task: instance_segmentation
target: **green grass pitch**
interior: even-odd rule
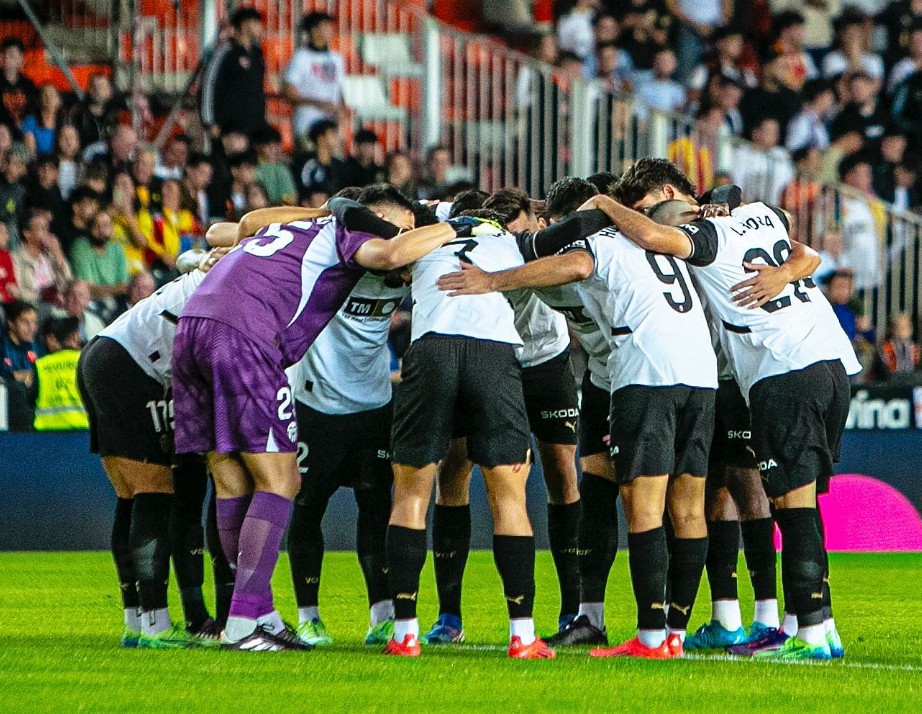
[[[668,662],[591,660],[584,650],[562,650],[555,661],[521,662],[505,658],[506,622],[504,603],[490,552],[475,552],[471,557],[465,581],[465,620],[468,644],[457,649],[426,650],[418,660],[388,658],[361,644],[368,621],[361,578],[354,554],[327,553],[321,595],[321,611],[335,645],[308,653],[232,653],[217,651],[122,651],[118,646],[122,618],[109,554],[103,553],[0,553],[0,712],[211,712],[458,711],[741,712],[922,712],[922,654],[918,634],[922,626],[920,586],[922,555],[833,555],[832,573],[835,613],[848,655],[841,662],[779,664],[698,657]],[[608,627],[613,640],[630,636],[634,617],[625,554],[620,553],[611,578],[608,596]],[[537,621],[540,632],[551,632],[556,622],[557,591],[550,555],[541,552],[538,561]],[[295,612],[287,562],[283,555],[274,583],[282,615],[294,619]],[[431,624],[436,610],[430,558],[425,571],[420,600],[421,625]],[[697,627],[709,613],[707,586],[703,584],[692,623]],[[742,583],[744,620],[752,613],[748,584]],[[174,616],[180,615],[175,591],[172,598]]]

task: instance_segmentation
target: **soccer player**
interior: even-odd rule
[[[455,237],[449,224],[413,230],[413,215],[402,206],[388,204],[372,207],[409,232],[390,241],[347,230],[332,217],[270,225],[263,233],[244,241],[216,265],[186,305],[179,319],[173,355],[173,376],[177,453],[207,452],[217,491],[217,519],[223,549],[236,572],[234,594],[222,641],[228,648],[250,651],[302,650],[308,648],[285,625],[274,608],[270,582],[290,515],[291,503],[301,486],[296,456],[297,434],[292,395],[284,370],[300,360],[367,270],[389,270],[411,263]]]
[[[529,431],[516,348],[523,344],[515,328],[513,309],[500,294],[452,300],[436,288],[436,281],[444,274],[459,270],[462,261],[497,269],[522,264],[514,239],[496,225],[462,217],[475,225],[470,235],[442,247],[412,266],[413,308],[412,343],[403,361],[403,380],[395,402],[393,437],[395,492],[387,539],[389,573],[396,617],[394,635],[383,652],[388,655],[419,656],[419,624],[416,615],[419,579],[426,555],[426,515],[439,461],[445,456],[458,411],[464,410],[469,458],[481,466],[494,517],[494,556],[503,584],[510,621],[509,657],[525,659],[547,659],[556,656],[536,635],[532,615],[534,596],[534,539],[525,504],[525,485],[528,474]],[[491,212],[474,212],[478,216],[497,216]]]
[[[658,225],[637,211],[674,198],[696,205],[689,180],[669,161],[642,158],[622,176],[615,192],[626,205],[613,201],[601,206],[626,236],[643,248],[685,259],[693,268],[696,279],[721,323],[721,342],[751,412],[753,445],[766,492],[775,509],[775,520],[783,535],[782,578],[787,594],[785,607],[797,617],[797,632],[778,648],[760,654],[785,659],[827,659],[843,652],[833,621],[824,612],[827,560],[815,498],[832,474],[850,403],[848,376],[861,370],[852,348],[822,293],[787,260],[794,250],[785,213],[758,202],[739,207],[727,217],[695,220],[678,228]],[[774,285],[755,294],[757,308],[734,300],[732,289],[752,276],[759,264],[782,268],[774,274]]]

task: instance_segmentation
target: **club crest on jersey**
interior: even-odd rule
[[[297,423],[294,421],[290,421],[287,426],[287,434],[289,441],[293,442],[297,442]]]

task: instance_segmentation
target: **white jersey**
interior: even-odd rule
[[[127,351],[147,375],[159,382],[166,389],[170,387],[172,354],[177,320],[189,299],[206,276],[201,270],[193,270],[162,287],[150,296],[141,301],[100,332],[99,336],[107,337],[116,341]]]
[[[754,384],[765,378],[802,369],[821,361],[840,360],[849,374],[856,374],[861,370],[853,349],[825,297],[810,279],[789,284],[784,291],[760,309],[754,310],[738,306],[732,299],[731,287],[753,275],[742,266],[744,262],[780,265],[790,256],[791,243],[781,215],[764,203],[758,202],[735,209],[729,217],[704,220],[680,227],[692,240],[693,253],[688,259],[699,285],[706,295],[711,309],[721,324],[721,343],[745,398]]]
[[[570,341],[566,320],[562,315],[552,309],[529,290],[505,292],[506,297],[512,305],[515,315],[515,326],[524,344],[517,352],[518,361],[523,368],[533,367],[544,363],[558,356],[568,348]]]
[[[630,241],[614,228],[609,228],[583,241],[595,258],[595,268],[592,276],[579,285],[587,310],[609,336],[611,351],[608,366],[613,391],[632,385],[654,386],[683,386],[713,389],[717,388],[717,364],[703,307],[693,285],[687,266],[675,258],[646,251]]]
[[[498,231],[494,234],[481,235],[471,238],[459,238],[439,248],[412,265],[412,287],[413,307],[411,340],[415,341],[428,333],[464,336],[522,346],[523,342],[516,329],[514,313],[509,301],[500,293],[467,296],[449,297],[449,293],[439,290],[436,284],[439,278],[449,273],[460,271],[462,258],[489,273],[522,266],[524,262],[513,235]]]
[[[345,65],[343,56],[330,50],[318,51],[308,47],[302,47],[295,51],[289,64],[285,70],[284,82],[295,88],[299,96],[308,99],[339,104],[342,96],[342,87],[345,76]],[[295,134],[299,136],[306,134],[313,124],[323,119],[334,119],[317,106],[311,105],[300,105],[295,108],[293,123]]]
[[[324,414],[350,414],[380,408],[389,403],[392,395],[388,338],[391,318],[409,292],[406,287],[388,287],[382,277],[368,273],[358,283],[335,316],[313,343],[302,360],[287,370],[294,398],[313,409]]]

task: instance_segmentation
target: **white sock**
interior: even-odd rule
[[[661,629],[661,630],[637,630],[637,636],[641,643],[650,648],[658,648],[666,641],[666,631]]]
[[[234,642],[244,639],[253,633],[257,626],[257,621],[253,619],[234,616],[229,616],[225,627],[224,634],[227,640]]]
[[[139,608],[124,608],[124,624],[127,629],[137,632],[141,630],[141,614]]]
[[[667,635],[677,634],[684,645],[687,634],[686,630],[677,630],[671,628],[667,626]]]
[[[285,625],[279,613],[275,609],[272,612],[262,616],[257,619],[257,626],[262,626],[273,634],[278,634],[285,630]]]
[[[722,627],[731,631],[735,631],[742,627],[740,604],[738,600],[717,600],[712,602],[712,619],[718,621]]]
[[[754,620],[768,627],[779,628],[778,603],[777,599],[771,599],[769,600],[761,600],[755,601]]]
[[[386,621],[394,619],[394,608],[393,601],[389,599],[374,603],[370,608],[370,625],[374,627]]]
[[[531,644],[536,640],[534,622],[533,618],[519,618],[510,620],[510,639],[514,637],[519,637],[522,644],[526,646]]]
[[[789,636],[794,636],[798,630],[798,625],[797,616],[791,613],[785,612],[782,627],[782,631]]]
[[[605,629],[604,603],[580,603],[578,612],[578,616],[586,616],[591,625],[601,630]]]
[[[167,609],[158,609],[150,611],[142,611],[140,620],[142,633],[146,635],[155,635],[169,629],[172,625],[169,614]]]
[[[319,619],[319,607],[317,606],[298,608],[299,624],[311,621],[315,619]]]
[[[824,627],[827,632],[836,632],[836,627],[835,622],[833,618],[829,618],[823,621]]]
[[[407,635],[411,635],[418,640],[419,634],[419,622],[417,618],[405,620],[395,620],[395,631],[393,639],[402,644]]]
[[[818,625],[808,626],[801,626],[797,631],[797,637],[812,646],[824,646],[827,644],[826,637],[826,628],[822,623]]]

